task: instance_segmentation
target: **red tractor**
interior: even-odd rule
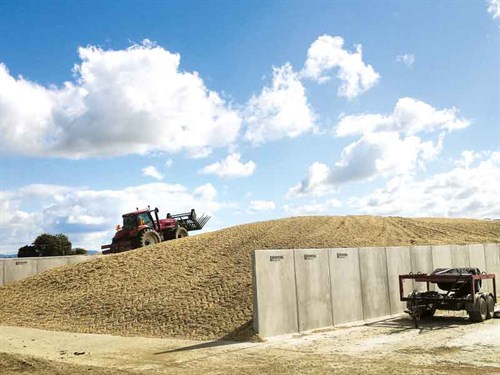
[[[159,219],[158,214],[158,208],[151,210],[148,205],[147,209],[138,210],[122,215],[123,219],[123,226],[117,225],[117,231],[110,244],[101,246],[103,254],[118,253],[169,240],[176,239],[188,236],[188,231],[201,230],[210,218],[210,216],[203,215],[198,219],[193,208],[189,213],[184,213],[172,215],[168,213],[165,219]]]

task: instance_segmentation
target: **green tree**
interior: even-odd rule
[[[31,245],[27,245],[18,249],[18,252],[17,257],[38,257],[39,255],[38,251],[36,250],[35,246]]]
[[[53,235],[45,233],[38,236],[34,241],[33,245],[40,255],[41,256],[54,256],[71,255],[71,243],[66,235],[62,234]]]

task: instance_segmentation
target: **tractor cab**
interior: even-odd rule
[[[154,227],[154,220],[149,210],[142,210],[123,215],[123,229],[128,230],[132,230],[145,225],[150,227]]]

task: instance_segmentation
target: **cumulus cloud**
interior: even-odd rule
[[[327,74],[333,69],[337,69],[337,77],[341,82],[338,92],[338,96],[344,96],[351,99],[365,92],[375,85],[381,76],[375,71],[371,65],[364,63],[362,53],[362,46],[357,44],[355,52],[350,52],[343,48],[344,44],[344,39],[338,36],[322,35],[315,41],[311,45],[308,51],[306,61],[301,76],[313,79],[321,83],[326,82],[332,78]]]
[[[411,66],[414,64],[415,60],[415,56],[412,54],[402,54],[404,55],[400,55],[396,56],[396,62],[399,62],[404,64],[410,67]]]
[[[271,86],[264,87],[258,96],[253,96],[249,101],[244,112],[244,117],[247,127],[244,138],[254,144],[258,144],[283,138],[294,138],[304,133],[313,131],[315,128],[315,122],[316,116],[308,101],[305,88],[304,87],[290,64],[285,64],[284,66],[273,69],[273,77]]]
[[[458,117],[456,108],[437,110],[428,104],[411,98],[404,98],[399,100],[392,115],[370,114],[347,116],[342,116],[336,128],[336,136],[347,136],[362,135],[359,139],[349,144],[343,149],[340,160],[334,164],[333,169],[322,163],[315,163],[310,166],[305,178],[296,185],[290,188],[287,194],[288,199],[308,195],[323,195],[333,192],[342,184],[359,181],[366,181],[381,176],[388,178],[392,176],[413,173],[417,170],[424,170],[427,162],[433,160],[441,153],[446,133],[469,126],[469,121]],[[423,133],[427,134],[438,133],[434,140],[423,140],[417,133]]]
[[[158,180],[161,180],[165,177],[153,166],[148,166],[142,169],[142,174],[145,176],[151,177]]]
[[[487,10],[488,12],[492,17],[494,19],[500,18],[500,0],[487,0],[488,7]]]
[[[136,207],[143,208],[149,205],[158,207],[162,216],[169,212],[173,213],[186,212],[194,208],[200,213],[206,213],[212,215],[225,205],[217,201],[217,190],[210,184],[204,184],[192,190],[178,184],[153,183],[128,187],[121,190],[95,190],[83,187],[51,185],[29,185],[14,191],[0,191],[1,222],[0,227],[0,251],[5,252],[16,252],[19,247],[30,243],[41,233],[66,233],[75,247],[84,247],[88,249],[99,249],[102,244],[109,242],[114,234],[114,226],[120,222],[122,213],[134,211]]]
[[[253,174],[256,168],[256,163],[249,161],[243,164],[240,160],[241,156],[239,153],[233,153],[228,155],[225,159],[206,166],[199,173],[206,174],[214,174],[222,178],[241,177],[245,177],[249,176]]]
[[[387,182],[385,186],[365,196],[351,198],[348,202],[350,206],[364,214],[414,216],[496,218],[500,218],[500,184],[493,181],[500,181],[500,152],[480,153],[465,151],[456,163],[454,168],[444,173],[439,173],[427,178],[419,180],[410,175],[397,176]]]
[[[265,211],[270,211],[275,209],[276,205],[274,201],[258,200],[252,200],[250,203],[248,212],[253,213]]]
[[[208,155],[213,148],[227,146],[237,138],[241,122],[240,116],[217,92],[208,90],[201,77],[195,72],[180,71],[180,56],[148,42],[122,50],[105,50],[92,46],[78,48],[81,63],[74,66],[75,80],[60,87],[46,87],[20,77],[12,77],[4,64],[0,64],[0,100],[3,108],[0,113],[1,149],[5,152],[39,156],[52,156],[76,158],[160,152],[174,153],[183,152],[195,157]]]
[[[406,97],[398,100],[392,114],[388,115],[374,114],[350,115],[341,117],[336,129],[336,136],[348,136],[359,135],[381,131],[392,131],[403,132],[411,135],[421,132],[425,132],[444,131],[448,132],[469,126],[470,122],[466,119],[458,117],[459,111],[455,107],[439,110],[424,102],[413,98]]]

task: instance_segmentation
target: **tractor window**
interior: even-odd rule
[[[137,217],[133,215],[131,216],[124,216],[123,219],[123,227],[128,229],[135,228],[137,225]]]
[[[152,226],[153,224],[150,217],[148,213],[143,213],[138,215],[138,225],[145,225]]]

